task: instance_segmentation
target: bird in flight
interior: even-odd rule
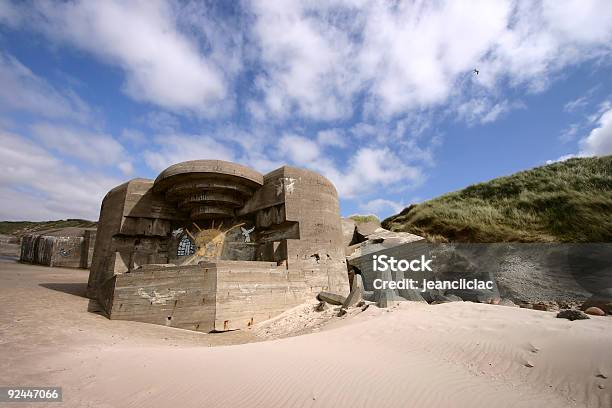
[[[478,69],[474,69],[473,71],[477,76],[479,74],[479,70]]]

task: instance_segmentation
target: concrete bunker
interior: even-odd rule
[[[91,265],[96,236],[96,228],[67,227],[31,233],[24,235],[21,239],[20,258],[20,262],[56,267],[87,268]]]
[[[110,318],[140,321],[200,331],[219,331],[243,328],[272,317],[324,291],[348,295],[349,288],[337,192],[332,183],[322,176],[311,171],[285,166],[264,175],[252,169],[233,163],[214,160],[195,160],[176,164],[161,172],[155,180],[133,179],[111,190],[103,200],[87,291],[89,297],[97,299]]]

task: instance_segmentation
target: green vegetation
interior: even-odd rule
[[[348,218],[358,223],[374,222],[380,224],[380,221],[378,217],[374,215],[353,215],[349,217]]]
[[[383,227],[395,231],[405,231],[423,236],[433,241],[482,242],[612,242],[612,155],[598,158],[577,158],[532,169],[471,186],[407,208],[400,213],[383,220]]]
[[[20,237],[28,233],[32,232],[63,228],[68,227],[76,227],[89,228],[97,226],[97,222],[79,219],[69,219],[67,220],[45,221],[40,222],[24,221],[0,221],[0,234],[12,235]]]

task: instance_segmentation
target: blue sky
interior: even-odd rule
[[[265,172],[286,164],[310,168],[331,178],[340,193],[342,214],[369,213],[385,217],[408,205],[475,183],[568,157],[612,154],[612,4],[608,1],[451,1],[447,2],[317,1],[168,2],[164,1],[58,1],[0,2],[0,220],[39,220],[65,218],[97,218],[102,197],[111,188],[133,177],[154,177],[169,164],[192,159],[220,159],[238,162]]]

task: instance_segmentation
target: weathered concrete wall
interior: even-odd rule
[[[20,260],[21,262],[44,265],[50,266],[51,264],[54,243],[55,237],[37,235],[34,234],[22,236]]]
[[[93,249],[90,245],[95,238],[95,230],[90,229],[70,228],[55,230],[33,234],[29,234],[22,237],[20,260],[21,262],[60,267],[84,268],[88,267],[90,253]]]
[[[208,332],[214,329],[216,285],[216,271],[198,265],[178,267],[147,267],[128,273],[116,275],[111,307],[107,310],[111,319],[132,320],[198,331]]]
[[[98,290],[106,280],[117,274],[124,273],[144,264],[168,263],[167,243],[171,235],[173,221],[182,219],[173,206],[165,202],[163,196],[153,193],[153,181],[144,179],[134,179],[111,190],[105,197],[102,203],[99,222],[88,285],[87,293],[90,298],[98,298]]]
[[[271,262],[239,261],[218,261],[196,265],[175,267],[150,265],[129,273],[117,275],[113,278],[114,282],[110,304],[106,306],[110,319],[131,320],[205,332],[222,331],[245,328],[275,316],[290,308],[303,303],[307,298],[316,296],[318,289],[311,289],[306,283],[305,272],[301,270],[288,270]]]
[[[245,200],[249,198],[262,184],[263,176],[257,171],[235,163],[216,160],[195,160],[175,164],[162,171],[154,183],[154,191],[165,196],[166,201],[175,203],[180,210],[188,213],[191,220],[205,220],[231,218],[235,217],[235,209],[243,206]]]
[[[215,330],[220,331],[245,328],[275,316],[292,307],[304,302],[307,297],[314,297],[306,283],[302,271],[288,270],[274,262],[219,261],[213,264],[216,272],[217,288],[215,323]]]
[[[55,237],[52,253],[51,266],[62,267],[80,268],[82,263],[82,257],[84,242],[84,237]]]
[[[17,236],[9,235],[0,234],[0,257],[14,258],[19,259],[21,251],[21,247],[20,240]]]
[[[96,230],[85,230],[83,238],[84,238],[81,252],[81,260],[80,267],[86,269],[91,267],[91,266],[95,244],[96,236]]]
[[[113,235],[117,234],[120,228],[123,216],[123,210],[129,181],[109,191],[104,198],[102,202],[97,232],[96,240],[87,288],[87,296],[91,298],[97,298],[99,289],[103,283],[114,275],[114,250],[112,246]]]
[[[306,276],[306,285],[310,287],[320,287],[325,290],[346,295],[349,291],[347,268],[345,259],[342,229],[337,192],[332,183],[324,177],[311,171],[288,166],[284,166],[269,173],[264,176],[264,185],[240,213],[256,212],[257,226],[264,229],[268,237],[262,237],[279,243],[273,251],[276,260],[284,257],[289,268],[302,269],[309,272]]]

